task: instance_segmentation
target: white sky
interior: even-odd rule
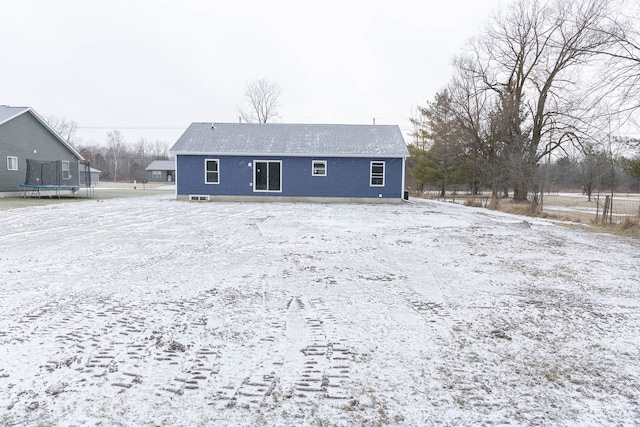
[[[452,74],[451,60],[468,39],[476,35],[493,10],[508,0],[388,1],[366,1],[332,0],[317,2],[279,0],[222,2],[189,0],[171,1],[3,0],[0,16],[0,39],[2,43],[2,65],[0,69],[0,104],[32,107],[42,116],[54,115],[78,122],[78,137],[86,144],[103,144],[108,130],[120,129],[130,144],[144,137],[152,143],[159,139],[172,145],[191,121],[238,122],[237,105],[242,102],[246,83],[263,77],[281,85],[280,123],[343,123],[366,124],[398,124],[406,135],[411,129],[408,119],[417,104],[423,104],[447,84]]]

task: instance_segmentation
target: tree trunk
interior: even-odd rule
[[[518,202],[525,202],[528,200],[528,196],[531,189],[537,190],[537,186],[535,180],[537,175],[536,173],[538,164],[531,161],[526,160],[521,163],[521,170],[514,174],[512,181],[514,190],[513,201]]]
[[[513,195],[513,201],[518,202],[522,202],[527,201],[528,196],[528,192],[526,183],[524,182],[516,182],[515,184],[514,182]]]

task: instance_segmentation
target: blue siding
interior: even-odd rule
[[[402,182],[403,176],[403,158],[351,158],[295,157],[276,157],[177,155],[177,195],[259,196],[312,197],[378,198],[381,193],[384,198],[402,198],[403,194]],[[282,192],[254,192],[252,187],[253,179],[253,168],[255,160],[277,160],[282,162]],[[370,187],[370,161],[385,161],[385,187]],[[218,184],[205,184],[205,176],[204,169],[205,159],[219,159],[220,175]],[[327,176],[312,176],[312,160],[325,160],[327,164]]]

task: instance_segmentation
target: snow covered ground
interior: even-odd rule
[[[167,196],[92,201],[0,211],[0,425],[273,425],[300,426],[403,425],[414,426],[514,424],[535,425],[637,425],[640,419],[640,246],[637,241],[578,230],[544,221],[445,203],[421,201],[398,205],[203,203],[178,202]]]

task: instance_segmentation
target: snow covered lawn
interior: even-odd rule
[[[588,233],[548,222],[444,203],[419,201],[398,205],[201,203],[176,202],[170,195],[35,207],[0,211],[0,425],[282,425],[293,426],[526,424],[531,425],[637,425],[640,415],[640,244],[615,236]]]

